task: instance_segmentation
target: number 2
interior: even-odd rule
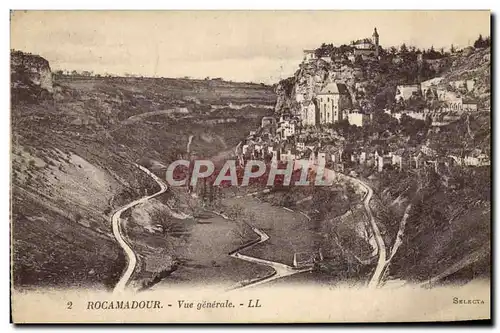
[[[67,309],[72,309],[72,303],[73,302],[69,301],[67,303]]]

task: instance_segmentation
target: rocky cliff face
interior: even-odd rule
[[[283,112],[287,107],[293,112],[298,112],[299,106],[296,100],[297,95],[302,95],[305,100],[312,100],[328,82],[340,82],[347,85],[354,108],[369,109],[374,108],[375,98],[377,94],[384,94],[386,89],[394,90],[397,83],[404,82],[404,78],[397,77],[396,70],[390,66],[389,61],[378,61],[374,58],[359,59],[353,62],[344,57],[330,62],[319,59],[301,63],[299,69],[292,77],[282,81],[277,85],[276,93],[278,97],[278,102],[276,106],[276,112]],[[409,66],[414,66],[410,69],[417,77],[417,67],[416,62],[409,62]]]
[[[277,99],[275,107],[275,113],[279,113],[283,111],[291,109],[293,100],[292,95],[295,84],[295,77],[292,77],[282,80],[277,84],[275,88],[275,92],[277,96]]]
[[[319,60],[302,63],[293,77],[283,80],[277,85],[276,92],[278,99],[275,111],[281,112],[287,109],[295,113],[298,112],[299,105],[296,99],[298,94],[303,96],[304,100],[312,100],[329,81],[340,81],[345,82],[353,97],[355,89],[355,80],[360,78],[360,73],[353,68],[339,63],[329,63],[320,59]]]
[[[469,48],[463,51],[462,55],[454,58],[448,71],[443,75],[444,77],[442,84],[445,88],[456,90],[466,97],[477,100],[482,107],[489,108],[491,101],[491,48],[479,49],[476,50]],[[475,81],[469,87],[472,89],[467,89],[466,81]],[[457,85],[460,88],[456,89]],[[455,86],[450,87],[449,85]]]
[[[13,102],[22,101],[32,101],[45,96],[50,95],[53,91],[53,86],[51,69],[48,61],[40,56],[21,52],[22,51],[11,51],[11,86],[13,98]]]
[[[445,77],[445,82],[458,79],[465,80],[476,80],[476,85],[474,90],[464,97],[477,98],[482,105],[489,104],[490,76],[490,48],[486,49],[467,49],[451,55],[447,55],[440,59],[426,60],[422,63],[418,63],[416,53],[407,53],[403,55],[396,55],[382,52],[379,60],[373,57],[358,58],[354,61],[349,60],[346,54],[335,57],[329,62],[319,59],[303,62],[293,76],[282,81],[276,86],[277,102],[275,109],[277,113],[289,110],[295,113],[299,111],[299,105],[296,100],[298,94],[302,95],[305,100],[312,100],[319,91],[329,82],[337,81],[346,84],[353,102],[353,107],[368,112],[387,107],[391,108],[394,100],[397,85],[414,84],[439,76]]]

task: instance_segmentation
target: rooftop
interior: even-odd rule
[[[366,44],[372,44],[372,40],[369,38],[363,38],[365,39],[360,39],[355,41],[353,44],[353,45]]]
[[[420,85],[418,84],[408,84],[404,85],[397,85],[398,90],[400,88],[410,88],[419,89],[420,87]]]
[[[324,94],[349,94],[349,92],[346,85],[342,83],[329,83],[320,91],[319,95]]]

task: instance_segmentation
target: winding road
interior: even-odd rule
[[[373,233],[377,246],[378,259],[375,270],[371,278],[367,284],[369,288],[374,288],[380,285],[387,263],[387,252],[385,244],[372,212],[370,204],[373,194],[373,189],[367,184],[361,180],[344,174],[342,175],[364,189],[365,194],[363,200],[363,205],[368,216]],[[282,274],[287,274],[287,270],[282,266],[287,266],[279,263],[276,267],[272,266],[277,272],[281,269]],[[329,169],[325,169],[325,176],[335,178],[335,171]],[[257,192],[246,194],[246,196],[251,196],[260,192]],[[244,258],[240,253],[239,258],[247,261],[248,258]],[[309,217],[301,212],[298,212],[306,216],[310,221]],[[262,283],[269,282],[264,279]],[[318,166],[316,163],[313,168]],[[260,243],[268,239],[266,239],[259,242]],[[266,264],[265,262],[261,262],[262,264]],[[253,246],[259,243],[250,245]],[[289,266],[286,267],[294,269]]]
[[[376,268],[369,282],[368,283],[368,287],[372,288],[374,287],[378,287],[385,269],[387,261],[387,254],[385,244],[375,220],[371,209],[369,205],[371,199],[373,195],[373,191],[369,185],[358,179],[347,176],[352,180],[366,190],[366,193],[363,202],[364,206],[369,218],[371,227],[375,238],[378,249],[378,259]]]
[[[163,193],[167,190],[167,185],[157,176],[145,167],[136,164],[134,165],[154,179],[160,187],[159,191],[151,195],[133,201],[115,211],[111,217],[113,235],[124,251],[127,257],[127,267],[125,271],[114,289],[113,293],[120,293],[124,291],[134,271],[137,264],[137,258],[134,252],[123,236],[121,220],[121,214],[128,209],[145,202]],[[273,268],[275,273],[267,277],[254,280],[242,286],[237,287],[233,289],[240,289],[252,287],[273,281],[277,279],[296,274],[306,272],[311,270],[311,268],[306,268],[300,269],[278,262],[263,259],[242,254],[241,252],[264,242],[268,241],[270,237],[263,231],[253,226],[250,226],[259,237],[258,241],[252,243],[229,254],[231,257],[253,263],[264,265]],[[368,215],[378,249],[378,260],[376,268],[368,284],[368,287],[376,287],[380,284],[387,262],[387,255],[384,242],[369,205],[371,199],[373,195],[373,191],[369,185],[358,179],[344,175],[349,179],[360,186],[365,190],[365,195],[363,201],[364,207]],[[230,219],[223,214],[213,212],[225,219]],[[247,194],[246,196],[252,196],[259,192]],[[189,139],[188,150],[192,139],[192,135]],[[299,212],[307,217],[304,213]]]
[[[374,235],[377,246],[378,258],[377,265],[373,274],[369,282],[368,283],[368,287],[371,288],[377,287],[380,285],[387,263],[387,253],[384,240],[383,239],[372,212],[370,205],[369,205],[373,195],[373,191],[371,187],[360,179],[356,178],[340,173],[339,174],[355,183],[364,189],[365,194],[363,200],[363,204],[370,221],[370,225],[373,231],[373,235]],[[325,168],[325,176],[335,178],[335,171]]]
[[[124,251],[127,257],[127,268],[114,288],[113,293],[116,294],[124,292],[137,264],[137,257],[133,250],[123,236],[122,225],[120,217],[123,212],[137,205],[145,202],[163,193],[167,190],[167,185],[157,176],[145,167],[135,164],[139,168],[155,180],[160,187],[160,191],[153,194],[133,201],[123,206],[114,212],[111,217],[113,235]],[[255,227],[250,226],[255,233],[259,236],[259,240],[234,252],[228,254],[235,258],[258,264],[265,265],[274,269],[275,273],[265,278],[262,278],[251,281],[243,286],[240,286],[234,289],[239,289],[251,287],[262,284],[284,277],[299,273],[310,271],[311,268],[298,269],[281,263],[254,257],[242,254],[240,252],[267,241],[270,237],[266,233]],[[226,215],[215,212],[212,212],[226,219],[230,219]]]
[[[134,271],[137,264],[137,258],[133,250],[125,240],[122,233],[121,214],[132,207],[145,202],[163,193],[167,190],[166,184],[158,177],[146,168],[137,164],[134,165],[150,176],[157,182],[161,189],[152,195],[135,200],[120,208],[112,214],[111,218],[113,234],[117,241],[124,251],[127,257],[127,267],[119,281],[114,288],[113,293],[119,293],[123,292]]]
[[[232,289],[244,289],[270,282],[277,279],[296,274],[306,272],[311,270],[311,268],[302,268],[304,269],[297,268],[281,263],[241,254],[241,251],[249,249],[270,239],[270,237],[264,232],[256,227],[250,226],[255,233],[259,236],[258,242],[254,242],[229,254],[231,257],[253,263],[264,265],[274,269],[275,273],[267,277],[254,280],[242,286],[236,287]],[[230,219],[226,215],[214,212],[212,212],[226,219]]]

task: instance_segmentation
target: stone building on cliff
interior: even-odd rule
[[[307,126],[315,126],[318,124],[319,120],[319,113],[315,103],[313,100],[306,100],[308,101],[303,101],[300,105],[300,118],[302,122],[302,125]]]
[[[329,83],[317,94],[317,100],[319,107],[319,123],[322,124],[336,123],[342,121],[344,118],[343,110],[351,108],[352,104],[350,94],[345,84],[341,83]]]
[[[366,38],[355,41],[350,45],[354,48],[354,56],[360,55],[361,56],[369,56],[373,55],[377,57],[379,56],[380,49],[379,40],[379,35],[375,27],[371,38]]]

